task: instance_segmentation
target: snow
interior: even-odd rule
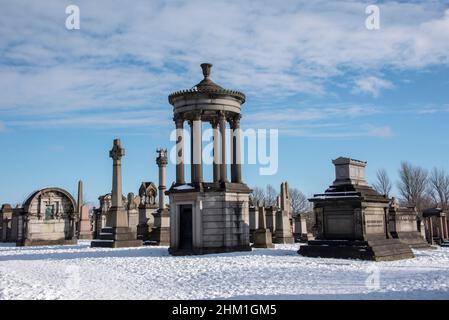
[[[167,247],[148,246],[137,248],[114,249],[89,247],[90,241],[82,241],[76,246],[16,247],[6,244],[0,245],[0,299],[282,299],[449,299],[449,248],[415,251],[416,258],[391,262],[376,262],[302,257],[296,253],[300,245],[276,245],[276,249],[255,249],[251,252],[243,252],[198,256],[173,257],[168,254]]]
[[[190,190],[195,188],[189,185],[180,185],[175,187],[174,188],[174,189],[179,190]]]

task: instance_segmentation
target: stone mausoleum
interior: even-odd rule
[[[0,214],[0,219],[2,227],[0,233],[0,240],[6,242],[14,242],[19,246],[51,245],[72,244],[77,244],[77,234],[78,208],[77,203],[71,194],[62,188],[50,187],[35,191],[26,199],[21,207],[13,208],[7,204],[3,205]]]
[[[212,65],[205,62],[202,66],[204,79],[192,88],[187,90],[175,92],[169,95],[169,102],[173,107],[174,118],[177,138],[176,147],[176,181],[167,192],[169,196],[170,214],[170,245],[169,252],[174,255],[183,254],[199,254],[251,250],[249,239],[249,195],[251,191],[242,180],[241,173],[240,127],[241,111],[241,106],[245,101],[245,95],[240,92],[225,89],[215,83],[209,78]],[[213,182],[205,182],[203,178],[202,153],[202,126],[204,122],[211,124],[213,131]],[[191,180],[187,184],[184,174],[184,123],[189,124],[191,136]],[[230,167],[231,175],[228,179],[228,166],[226,154],[230,152],[231,160]],[[226,132],[228,123],[230,134],[230,146],[227,146]]]
[[[333,161],[335,168],[336,178],[332,185],[322,194],[317,194],[310,200],[314,205],[314,211],[316,218],[317,235],[315,240],[308,241],[306,245],[300,247],[299,253],[304,256],[338,258],[352,258],[377,261],[413,258],[414,256],[409,246],[398,239],[393,239],[388,230],[388,214],[390,199],[376,192],[365,180],[365,170],[366,162],[347,158],[341,157]]]

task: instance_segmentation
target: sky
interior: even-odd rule
[[[260,175],[261,163],[243,165],[243,180],[250,186],[278,185],[284,180],[309,196],[323,192],[334,179],[334,170],[331,160],[343,156],[367,161],[367,181],[373,184],[377,170],[384,168],[395,182],[401,160],[430,169],[434,167],[449,169],[449,1],[221,1],[132,1],[32,1],[2,0],[0,23],[0,203],[20,204],[34,190],[49,186],[63,187],[76,196],[77,180],[84,180],[85,200],[96,205],[98,196],[111,191],[112,162],[108,155],[114,138],[120,138],[126,151],[123,161],[123,191],[137,193],[142,181],[157,181],[156,149],[162,147],[170,149],[174,144],[169,138],[173,129],[172,108],[167,99],[171,92],[192,87],[202,79],[200,64],[207,61],[213,64],[211,78],[223,87],[243,91],[247,98],[242,110],[241,129],[277,129],[279,134],[278,169],[274,175]],[[380,16],[379,30],[368,30],[365,24],[367,18],[366,7],[372,4],[378,5]],[[80,30],[67,30],[67,5],[77,5],[80,10]],[[175,167],[170,163],[167,169],[168,186],[174,181]],[[205,178],[211,180],[212,168],[204,166]]]

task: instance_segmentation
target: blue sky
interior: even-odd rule
[[[400,161],[406,160],[430,169],[435,166],[449,170],[449,3],[445,1],[380,2],[346,1],[196,1],[135,1],[132,6],[118,1],[46,1],[38,4],[27,1],[3,1],[0,22],[0,128],[0,203],[20,203],[35,189],[47,186],[60,186],[76,194],[77,180],[85,181],[85,197],[90,203],[111,189],[111,160],[107,157],[114,138],[120,137],[127,154],[123,160],[124,192],[137,192],[141,181],[157,181],[156,152],[157,147],[171,147],[172,110],[166,98],[170,92],[191,87],[202,79],[199,63],[210,62],[214,64],[211,78],[222,86],[246,92],[247,101],[243,106],[242,128],[270,128],[279,130],[279,170],[275,176],[260,176],[257,165],[244,165],[243,178],[250,186],[278,185],[285,180],[308,195],[322,192],[335,179],[331,159],[344,155],[368,161],[367,178],[373,183],[376,170],[384,167],[395,181]],[[79,5],[81,12],[81,29],[69,31],[65,27],[65,7],[70,4]],[[375,2],[380,8],[380,30],[366,30],[365,7]],[[168,165],[168,183],[174,180],[174,165]],[[205,167],[206,178],[212,169]]]

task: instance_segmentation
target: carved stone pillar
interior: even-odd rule
[[[176,145],[176,184],[185,184],[184,169],[184,136],[183,127],[184,119],[181,117],[175,117],[174,120],[176,124],[176,134],[177,138]]]
[[[193,164],[194,171],[193,178],[193,183],[199,183],[203,182],[202,167],[202,124],[201,115],[198,111],[194,116],[192,128],[193,146],[192,144]]]
[[[220,143],[219,139],[218,122],[217,120],[214,120],[210,122],[213,130],[213,182],[216,182],[215,183],[220,181],[220,148],[219,150]]]
[[[231,140],[232,159],[231,166],[231,181],[234,183],[241,183],[241,152],[240,129],[240,121],[241,115],[239,114],[234,117],[230,122],[232,131]]]
[[[226,118],[224,112],[220,112],[219,117],[219,122],[221,138],[221,160],[220,181],[222,182],[228,182],[227,178],[227,174],[226,153]]]

